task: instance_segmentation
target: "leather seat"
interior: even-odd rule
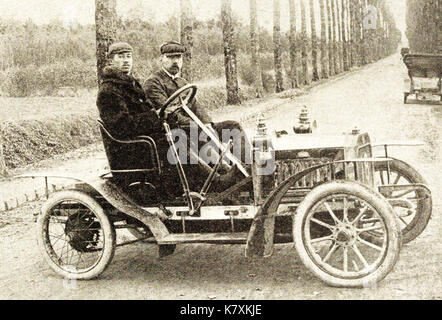
[[[133,140],[119,140],[113,137],[107,129],[101,119],[97,119],[102,137],[110,169],[115,183],[124,187],[137,182],[148,182],[161,175],[161,166],[155,141],[150,136],[139,136]]]

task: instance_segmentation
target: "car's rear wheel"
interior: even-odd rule
[[[393,206],[397,215],[401,229],[402,239],[402,243],[407,243],[413,240],[423,232],[427,225],[431,217],[432,209],[432,198],[426,196],[423,191],[416,190],[401,197],[397,197],[400,191],[392,193],[389,198],[399,199],[410,205],[407,209],[402,206]],[[416,170],[406,163],[399,160],[395,159],[389,162],[390,179],[388,179],[388,170],[387,163],[383,162],[378,162],[374,164],[375,176],[375,186],[388,184],[388,180],[392,185],[413,184],[427,184],[425,180]]]
[[[393,268],[398,258],[400,249],[400,231],[396,221],[392,207],[381,195],[368,187],[357,182],[343,181],[338,180],[323,184],[313,189],[300,204],[294,217],[293,232],[296,249],[302,261],[311,272],[331,286],[346,287],[371,287],[384,278]]]
[[[86,193],[73,190],[66,190],[55,193],[45,202],[37,221],[37,236],[38,244],[45,260],[56,273],[68,279],[86,280],[97,277],[107,268],[113,257],[116,246],[116,236],[114,227],[98,202]]]

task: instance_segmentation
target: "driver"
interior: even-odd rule
[[[160,46],[160,58],[161,68],[150,76],[143,85],[148,100],[158,112],[170,96],[179,89],[188,84],[186,80],[179,75],[183,65],[183,55],[186,51],[186,47],[178,42],[173,41],[169,41]],[[202,122],[206,126],[220,138],[233,139],[233,151],[237,157],[243,162],[247,162],[246,155],[250,146],[241,125],[235,121],[226,121],[213,123],[206,111],[194,99],[189,103],[189,107]],[[180,109],[178,103],[175,107],[171,106],[167,110],[169,114],[168,122],[172,128],[178,127],[188,131],[191,124],[196,126],[184,110]],[[234,165],[231,170],[238,171]],[[241,172],[237,175],[241,178]],[[202,137],[204,140],[208,137]],[[221,141],[225,143],[229,141]],[[229,134],[223,134],[224,132]]]

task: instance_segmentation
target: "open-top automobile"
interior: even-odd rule
[[[171,96],[160,111],[170,150],[176,161],[173,166],[161,160],[156,143],[151,137],[143,136],[134,141],[119,141],[110,135],[103,123],[99,122],[103,139],[111,139],[123,147],[138,144],[144,145],[152,166],[148,168],[135,168],[130,170],[145,173],[146,179],[133,186],[150,195],[150,202],[141,204],[113,183],[112,178],[127,171],[110,166],[109,172],[95,177],[71,176],[52,174],[32,174],[27,177],[61,178],[73,180],[73,184],[51,194],[43,205],[37,221],[38,243],[45,260],[58,275],[73,279],[91,279],[100,275],[112,260],[116,247],[140,241],[158,245],[160,257],[172,254],[177,244],[185,243],[244,244],[246,256],[271,256],[275,244],[293,243],[300,259],[309,270],[323,281],[332,286],[355,287],[369,286],[383,279],[393,268],[399,256],[401,243],[413,240],[424,230],[430,218],[432,207],[431,193],[421,175],[408,164],[388,156],[388,143],[382,144],[386,153],[381,157],[374,157],[369,135],[356,130],[339,136],[321,136],[314,133],[304,110],[301,115],[299,124],[294,127],[293,132],[268,133],[264,121],[259,121],[256,133],[252,140],[252,163],[249,169],[231,153],[231,142],[224,144],[205,127],[186,105],[197,93],[196,85],[187,85]],[[201,190],[190,190],[167,120],[167,109],[178,100],[181,107],[220,148],[220,156]],[[221,192],[210,192],[214,174],[218,170],[222,160],[237,165],[241,176],[236,184]],[[116,231],[128,229],[136,239],[117,244]],[[166,188],[175,188],[178,194],[173,197],[162,192]],[[174,176],[174,186],[167,185]]]

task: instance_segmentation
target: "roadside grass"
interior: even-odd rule
[[[54,96],[17,98],[11,97],[0,97],[0,122],[8,121],[13,122],[19,122],[25,120],[43,120],[48,118],[70,114],[98,116],[96,105],[97,89],[81,89],[67,93],[76,96],[70,96],[60,97]],[[225,82],[224,78],[207,80],[194,82],[198,85],[197,98],[200,104],[210,111],[215,110],[225,104],[226,98]],[[255,97],[253,88],[246,84],[240,81],[240,93],[242,100],[248,100]]]
[[[53,117],[71,114],[84,115],[84,114],[97,115],[95,104],[97,90],[83,90],[78,97],[30,97],[22,98],[0,97],[1,108],[0,109],[0,123],[5,121],[12,122],[21,122],[25,120],[44,120]]]

